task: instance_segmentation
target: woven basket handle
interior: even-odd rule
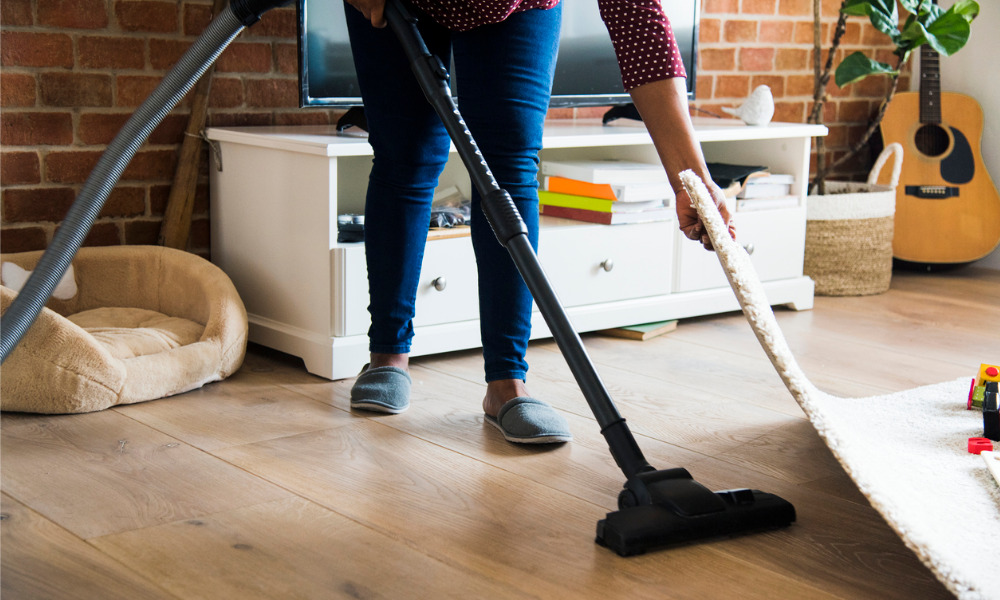
[[[890,185],[893,188],[897,187],[900,177],[903,158],[903,148],[900,143],[894,142],[884,148],[878,157],[869,175],[867,182],[869,184],[875,184],[883,167],[887,161],[890,155],[894,155],[894,162]]]

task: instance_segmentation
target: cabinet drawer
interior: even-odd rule
[[[477,272],[470,237],[427,241],[416,298],[415,327],[478,319]],[[333,288],[333,336],[366,335],[371,319],[366,309],[369,302],[366,261],[363,244],[350,244],[332,249]]]
[[[677,224],[673,221],[622,225],[575,225],[543,227],[540,232],[539,259],[563,306],[571,307],[659,295],[670,294],[674,230]]]
[[[805,209],[800,208],[735,213],[737,241],[746,248],[752,249],[751,260],[762,282],[798,277],[802,275],[805,234]],[[700,243],[678,234],[676,250],[678,258],[674,291],[683,292],[723,287],[728,287],[728,281],[714,252],[705,251]]]

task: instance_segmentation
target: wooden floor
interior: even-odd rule
[[[586,334],[585,342],[608,388],[655,468],[684,466],[711,489],[748,486],[779,494],[797,506],[798,522],[785,530],[694,545],[623,559],[594,544],[595,522],[614,507],[623,478],[610,457],[589,410],[552,341],[531,344],[529,387],[566,414],[577,440],[561,447],[542,449],[508,445],[481,417],[481,360],[476,350],[414,360],[412,408],[400,416],[373,416],[349,412],[349,380],[331,382],[309,375],[296,359],[252,346],[242,370],[230,379],[181,396],[82,416],[2,415],[2,595],[5,600],[57,598],[101,599],[484,598],[797,598],[943,598],[949,595],[861,496],[785,391],[740,313],[682,321],[677,331],[644,343]],[[966,376],[1000,355],[1000,271],[967,268],[943,273],[895,273],[891,292],[873,297],[818,298],[813,311],[777,310],[779,322],[805,371],[827,392],[849,396],[889,392]]]

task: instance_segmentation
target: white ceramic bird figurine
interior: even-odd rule
[[[771,90],[767,85],[759,85],[753,91],[746,101],[737,108],[722,107],[722,110],[741,119],[748,125],[755,126],[759,126],[768,124],[773,116],[775,107]]]

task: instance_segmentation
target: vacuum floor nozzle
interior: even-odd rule
[[[635,481],[631,479],[619,499],[620,510],[609,513],[597,525],[597,543],[610,549],[622,556],[630,556],[661,548],[717,537],[725,537],[788,526],[796,520],[795,510],[791,503],[773,494],[751,489],[738,489],[713,492],[696,483],[684,469],[653,472],[648,491],[652,492],[636,504]]]

